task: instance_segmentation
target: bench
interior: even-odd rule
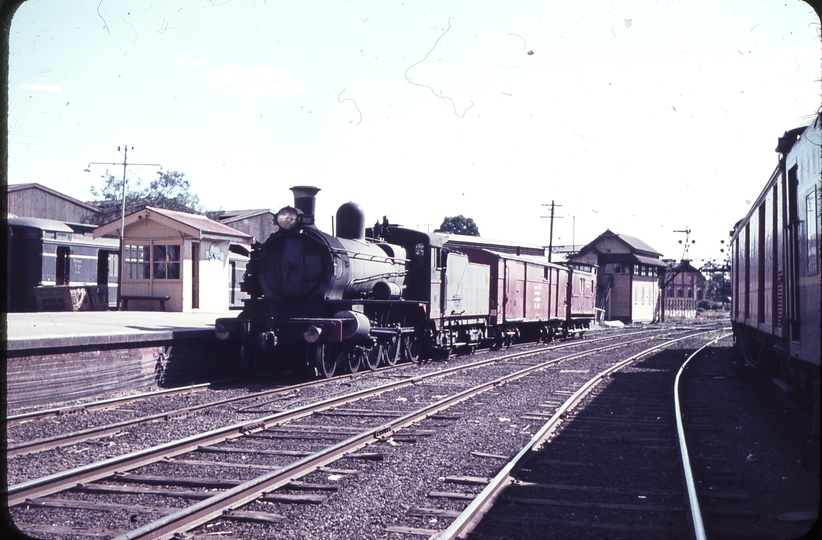
[[[169,300],[170,296],[134,295],[121,295],[122,309],[127,312],[128,308],[128,302],[132,300],[139,301],[153,301],[158,302],[161,311],[165,311],[165,302]]]

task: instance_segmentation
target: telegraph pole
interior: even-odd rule
[[[553,224],[555,216],[555,207],[560,207],[563,205],[556,205],[553,199],[550,205],[546,204],[542,204],[542,206],[551,206],[550,216],[541,216],[541,218],[550,218],[549,239],[549,243],[548,262],[552,261],[553,234]],[[556,218],[561,218],[561,215]]]
[[[123,278],[125,266],[125,256],[124,227],[126,204],[126,173],[128,165],[137,166],[150,166],[163,168],[158,164],[134,163],[128,163],[127,160],[128,145],[122,147],[118,146],[116,150],[124,152],[123,169],[122,198],[121,216],[119,242],[119,266],[118,277],[117,300],[117,310],[122,310],[121,298],[122,294]],[[91,165],[120,165],[120,163],[106,162],[90,162],[85,170],[86,172],[90,172]]]

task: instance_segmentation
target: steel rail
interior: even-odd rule
[[[592,351],[583,351],[536,364],[480,384],[401,416],[382,425],[365,431],[300,460],[221,493],[119,536],[114,540],[125,540],[169,538],[182,531],[186,531],[212,520],[238,507],[254,501],[266,492],[274,490],[335,461],[349,453],[392,435],[399,430],[488,390],[563,361],[624,346],[623,342],[602,347]],[[519,357],[531,353],[517,353],[510,356]],[[444,371],[463,370],[465,366]]]
[[[290,410],[220,428],[175,441],[165,443],[80,467],[63,471],[10,486],[5,493],[8,507],[20,504],[29,498],[46,496],[69,488],[81,482],[89,482],[105,478],[116,472],[121,472],[152,463],[166,457],[172,457],[195,450],[199,447],[241,437],[248,433],[261,430],[321,411],[377,394],[415,384],[428,379],[443,376],[493,363],[506,361],[547,352],[570,344],[557,347],[545,347],[482,360],[388,383],[376,387],[338,396]],[[609,345],[596,350],[601,351],[628,345],[651,338],[645,337],[633,341]],[[585,351],[550,361],[556,362],[597,351]],[[536,364],[537,368],[551,364]]]
[[[165,457],[173,457],[196,449],[200,446],[214,444],[243,436],[248,433],[258,431],[349,402],[413,383],[410,378],[376,387],[330,398],[322,401],[260,418],[227,426],[189,437],[126,454],[25,482],[9,487],[7,493],[9,506],[20,504],[28,498],[44,496],[69,488],[79,482],[88,482],[107,477],[114,473],[131,469],[157,461]]]
[[[53,416],[62,416],[87,411],[105,409],[147,398],[168,395],[179,394],[187,392],[198,392],[210,388],[214,388],[237,379],[232,379],[210,383],[205,383],[148,392],[127,396],[123,396],[73,405],[59,407],[7,416],[6,421],[7,425],[36,420]],[[310,381],[288,386],[289,390],[324,384],[329,381],[325,379],[319,379],[314,381]],[[279,388],[257,393],[244,399],[268,395],[283,391],[286,388]],[[618,336],[605,336],[588,340],[589,343],[612,338]],[[573,345],[578,342],[574,341],[561,344],[553,347],[555,349]],[[629,336],[648,331],[630,332]],[[391,367],[383,367],[376,371],[381,371]],[[341,376],[337,376],[334,380],[339,380]],[[350,374],[349,377],[358,375]]]
[[[718,330],[706,330],[661,343],[617,363],[591,378],[559,407],[548,421],[515,456],[511,459],[453,522],[445,530],[439,531],[430,536],[428,540],[450,540],[463,538],[475,528],[482,518],[491,508],[504,489],[514,480],[514,476],[530,454],[538,450],[547,439],[556,429],[569,410],[576,406],[600,381],[614,372],[643,357],[663,349],[678,342],[704,334],[716,332]]]
[[[189,392],[200,391],[214,385],[211,383],[200,384],[142,393],[129,396],[124,396],[74,405],[60,407],[7,416],[6,423],[11,424],[34,420],[54,416],[61,416],[85,411],[102,409],[150,397]]]
[[[90,428],[69,433],[8,446],[6,452],[6,458],[10,457],[44,451],[110,435],[132,426],[176,417],[232,402],[262,397],[296,389],[325,384],[328,379],[320,379],[292,386],[273,389],[244,396],[237,396],[188,407],[174,411],[170,411]],[[190,388],[200,390],[209,387],[209,382],[204,384],[153,392],[143,393],[138,395],[95,402],[89,406],[62,408],[32,413],[32,417],[42,417],[54,415],[68,414],[64,411],[76,412],[104,408],[112,404],[126,403],[149,397],[186,392]],[[554,346],[551,350],[562,348],[577,342]],[[352,373],[349,377],[357,376]],[[609,339],[604,337],[598,339]],[[587,343],[596,342],[592,340]],[[334,380],[339,381],[339,377]]]
[[[687,493],[695,540],[706,540],[706,535],[692,470],[689,457],[682,418],[679,393],[679,384],[681,376],[690,361],[706,348],[733,334],[726,334],[715,339],[697,350],[687,358],[677,373],[674,385],[674,397],[678,439],[684,475],[686,482]]]
[[[177,417],[230,403],[284,393],[327,382],[325,379],[321,379],[286,387],[281,387],[242,396],[235,396],[179,409],[131,419],[47,438],[31,441],[8,447],[6,453],[7,457],[53,449],[59,447],[109,435],[131,426]],[[154,397],[156,393],[140,394],[140,397]]]

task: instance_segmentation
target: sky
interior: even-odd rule
[[[182,0],[27,0],[17,11],[11,25],[9,75],[9,184],[38,183],[84,201],[92,200],[91,186],[101,186],[105,171],[122,176],[123,166],[87,165],[91,162],[122,163],[127,145],[129,163],[161,164],[164,170],[182,171],[207,210],[276,209],[293,204],[292,185],[317,185],[317,226],[329,232],[338,206],[351,200],[363,206],[368,224],[382,219],[431,232],[447,217],[460,214],[475,220],[483,237],[549,245],[549,204],[556,202],[553,245],[586,244],[607,229],[644,240],[667,258],[681,259],[688,229],[692,261],[718,259],[734,223],[743,218],[777,165],[776,141],[787,130],[809,123],[820,108],[820,23],[810,5],[798,0],[587,1],[569,0],[472,1]],[[155,178],[156,166],[128,166],[128,180]]]

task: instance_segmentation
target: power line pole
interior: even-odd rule
[[[555,207],[560,207],[563,205],[556,205],[552,199],[550,206],[551,207],[550,216],[541,216],[541,218],[550,218],[549,240],[549,244],[548,261],[551,262],[552,260],[553,236],[553,224],[555,216]],[[542,206],[549,206],[548,204],[542,204]],[[561,215],[556,218],[561,218]]]
[[[137,166],[149,166],[162,168],[160,164],[128,163],[127,160],[128,145],[124,145],[122,149],[124,153],[123,168],[122,199],[119,246],[119,266],[118,277],[117,300],[117,310],[122,310],[121,300],[123,281],[123,277],[125,266],[125,255],[124,228],[126,204],[126,173],[128,165]],[[120,163],[106,162],[90,162],[85,170],[86,172],[90,172],[91,165],[120,165]],[[121,151],[121,147],[117,146],[118,151]]]

